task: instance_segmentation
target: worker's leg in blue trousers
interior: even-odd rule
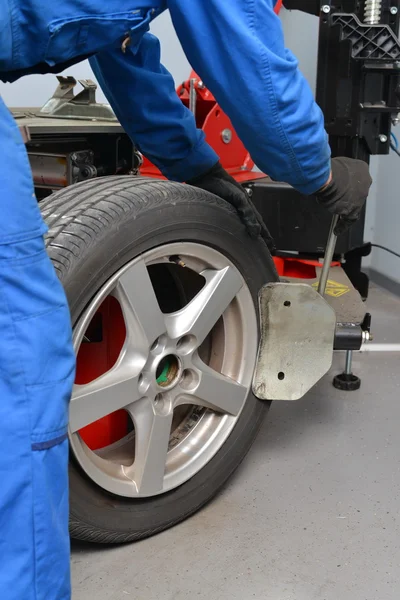
[[[75,362],[71,342],[70,316],[64,292],[44,248],[43,236],[45,229],[34,194],[27,154],[17,126],[0,97],[0,378],[0,599],[5,600],[70,600],[69,540],[68,531],[68,484],[67,469],[68,451],[67,430],[68,404],[74,377]]]

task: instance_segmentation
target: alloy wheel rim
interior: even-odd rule
[[[107,491],[120,496],[132,498],[157,496],[185,483],[205,466],[223,445],[240,417],[250,389],[257,350],[257,322],[254,304],[249,290],[242,276],[234,264],[220,252],[205,245],[186,242],[157,247],[130,261],[103,286],[81,316],[74,330],[74,345],[77,353],[86,331],[99,306],[110,295],[118,300],[123,314],[126,330],[126,338],[116,364],[100,377],[86,384],[74,386],[70,409],[70,438],[71,448],[80,465],[91,480]],[[167,315],[161,311],[149,273],[153,265],[167,264],[172,261],[179,257],[181,268],[190,269],[203,278],[203,286],[184,307]],[[87,446],[79,433],[83,428],[108,414],[121,409],[127,411],[134,429],[112,446],[95,452]],[[201,358],[201,350],[206,341],[210,347],[209,365]],[[182,420],[176,423],[173,417],[183,410]]]

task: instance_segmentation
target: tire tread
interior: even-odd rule
[[[234,212],[233,208],[219,198],[201,190],[193,189],[178,183],[126,176],[113,176],[80,183],[53,194],[41,204],[42,214],[49,228],[46,238],[46,246],[50,257],[56,265],[57,274],[61,279],[65,278],[69,270],[74,268],[76,262],[99,237],[106,234],[111,225],[121,221],[133,212],[136,216],[142,211],[171,201],[171,191],[173,191],[174,203],[185,202],[202,199],[210,204],[218,205]],[[112,198],[109,197],[112,189]]]

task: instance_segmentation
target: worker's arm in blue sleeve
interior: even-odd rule
[[[314,101],[312,93],[306,81],[298,69],[297,59],[284,47],[283,33],[280,19],[274,14],[272,0],[185,0],[167,0],[176,31],[186,54],[193,67],[214,95],[224,111],[229,115],[238,134],[258,166],[275,180],[287,182],[305,194],[310,194],[324,186],[330,176],[330,151],[321,111]]]
[[[168,179],[182,181],[198,176],[212,167],[218,160],[218,156],[205,141],[204,133],[197,128],[193,114],[184,106],[176,93],[173,78],[160,62],[160,45],[158,39],[148,32],[143,37],[137,50],[131,50],[129,45],[124,54],[119,46],[105,50],[90,60],[92,68],[106,96],[123,127],[140,151],[159,168]]]

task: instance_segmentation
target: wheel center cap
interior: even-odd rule
[[[163,388],[170,388],[177,384],[180,376],[181,369],[181,365],[179,360],[177,356],[170,354],[162,358],[158,364],[156,371],[156,380],[158,385]]]

